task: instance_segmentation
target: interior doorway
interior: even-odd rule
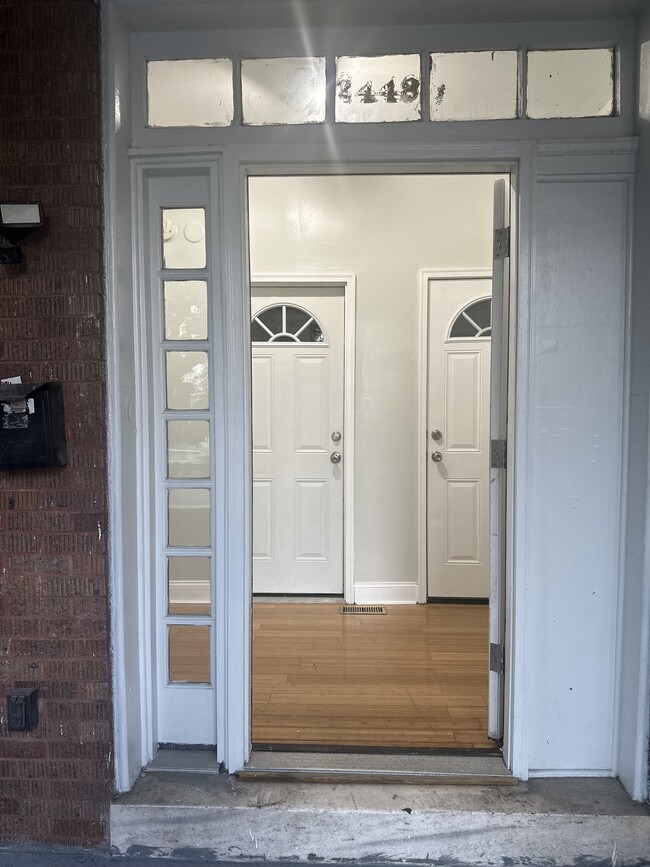
[[[345,297],[342,288],[328,286],[326,280],[307,286],[277,279],[274,284],[254,282],[251,288],[251,318],[253,423],[253,594],[272,595],[338,596],[344,593],[344,467],[347,460],[344,431]]]
[[[490,633],[488,604],[490,594],[489,482],[492,220],[494,175],[277,176],[249,178],[253,429],[253,746],[319,748],[496,749],[498,739],[488,738]],[[357,398],[352,402],[353,438],[342,416],[347,382],[339,363],[347,351],[335,294],[323,293],[316,284],[307,298],[299,286],[301,274],[323,283],[334,273],[350,273],[357,282],[356,351],[350,365]],[[422,274],[435,268],[471,273],[470,279],[430,284],[441,294],[427,308],[427,420],[422,431],[419,391]],[[349,503],[342,481],[347,447],[355,445],[354,503]],[[384,607],[385,614],[340,614],[344,586],[350,586],[349,603]],[[425,478],[427,524],[423,540],[420,516],[423,449],[427,455]],[[445,406],[445,430],[434,427],[436,409]],[[439,444],[450,457],[441,468],[433,457]],[[425,555],[425,603],[422,592],[422,546]],[[295,280],[297,287],[282,288],[282,277]],[[446,572],[444,563],[463,566]]]

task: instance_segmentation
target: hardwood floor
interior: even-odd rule
[[[488,648],[488,606],[479,605],[429,605],[387,606],[387,615],[339,615],[339,603],[274,603],[255,601],[253,621],[253,743],[391,747],[495,748],[487,736]]]

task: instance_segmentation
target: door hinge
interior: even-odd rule
[[[496,260],[509,258],[510,254],[510,227],[494,229],[493,259]]]
[[[505,674],[505,650],[503,644],[490,643],[490,671],[500,674]]]
[[[497,440],[491,440],[490,457],[490,467],[493,468],[505,469],[507,462],[507,445],[505,440],[495,439]]]

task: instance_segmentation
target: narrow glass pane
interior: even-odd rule
[[[169,683],[188,683],[207,684],[211,683],[210,670],[210,626],[170,625],[168,629],[169,647]]]
[[[435,121],[456,120],[478,120],[515,118],[517,113],[517,51],[479,51],[432,54],[430,79],[431,87],[431,119]]]
[[[202,269],[206,267],[205,214],[205,208],[174,208],[162,210],[163,268],[168,269]]]
[[[242,95],[244,124],[253,125],[321,123],[325,120],[326,81],[325,76],[325,57],[303,57],[250,60],[242,60]]]
[[[577,49],[550,51],[529,51],[527,55],[527,115],[531,118],[565,118],[609,116],[614,112],[614,53],[612,49]]]
[[[202,351],[181,352],[171,351],[166,353],[166,384],[167,408],[180,410],[191,409],[207,409],[209,388],[208,359],[207,353]]]
[[[183,614],[192,615],[204,615],[209,616],[211,612],[211,587],[210,574],[211,562],[209,557],[168,557],[168,614],[173,615]]]
[[[308,313],[298,308],[286,305],[286,324],[287,332],[294,335],[302,326],[306,324],[311,317]]]
[[[210,467],[209,454],[210,450],[209,433],[209,422],[201,420],[177,420],[167,422],[167,454],[168,478],[210,478]]]
[[[260,322],[264,324],[273,334],[281,333],[283,330],[283,306],[279,305],[271,308],[257,315],[256,318]]]
[[[233,68],[231,59],[193,59],[179,60],[147,61],[147,101],[148,115],[147,126],[152,127],[195,127],[228,126],[233,122]]]
[[[420,55],[391,55],[380,57],[337,57],[336,62],[336,86],[335,121],[348,123],[406,121],[419,120],[421,116],[420,101]]]
[[[168,491],[168,543],[170,547],[210,547],[210,492],[206,489],[177,488]]]
[[[207,303],[207,283],[203,281],[165,281],[163,285],[164,300],[165,338],[169,340],[205,340],[208,336]]]
[[[491,313],[491,303],[490,299],[482,299],[470,305],[465,312],[477,325],[481,330],[490,325]]]
[[[450,338],[473,338],[477,336],[477,328],[467,319],[461,313],[454,322],[450,334]]]

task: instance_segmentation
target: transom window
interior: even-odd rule
[[[323,329],[316,318],[307,311],[295,306],[286,304],[278,304],[259,312],[253,317],[251,325],[251,340],[255,343],[323,343],[325,338]]]
[[[467,305],[456,317],[452,324],[449,335],[450,339],[464,339],[487,338],[491,337],[491,298],[483,298]]]

